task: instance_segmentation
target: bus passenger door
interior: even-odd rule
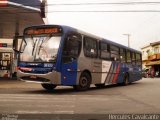
[[[62,59],[61,76],[61,84],[64,85],[76,85],[77,81],[77,71],[78,63],[77,63],[79,55],[80,55],[81,49],[81,40],[82,40],[80,35],[79,34],[75,34],[71,33],[73,34],[68,34],[64,42],[63,50],[62,55]]]

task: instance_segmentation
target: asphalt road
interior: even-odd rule
[[[2,115],[9,114],[86,114],[90,115],[101,114],[105,115],[106,114],[118,114],[116,113],[125,114],[135,114],[160,113],[160,92],[159,94],[160,88],[160,78],[146,78],[126,86],[119,86],[115,85],[111,86],[107,86],[104,88],[97,88],[93,86],[87,91],[79,92],[73,90],[72,87],[57,87],[54,91],[50,92],[43,89],[40,84],[31,83],[27,83],[15,80],[0,80],[0,112]]]

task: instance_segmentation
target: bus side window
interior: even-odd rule
[[[74,34],[69,34],[66,38],[64,43],[63,54],[62,53],[63,63],[73,62],[72,61],[77,59],[79,57],[81,50],[81,43],[82,37],[80,35]]]
[[[141,65],[141,54],[136,53],[136,63],[137,65]]]
[[[120,48],[120,59],[122,63],[126,63],[126,50],[122,48]]]
[[[110,60],[110,52],[109,45],[106,43],[100,42],[100,58],[106,60]]]
[[[135,53],[133,51],[132,53],[132,64],[135,65],[136,63]]]
[[[97,41],[98,40],[87,37],[84,37],[84,54],[86,57],[97,58],[98,54],[98,48]]]
[[[127,52],[127,63],[131,63],[131,53],[128,49]]]
[[[119,51],[119,47],[112,45],[110,45],[111,59],[112,60],[117,61],[121,60],[118,58],[120,58]]]

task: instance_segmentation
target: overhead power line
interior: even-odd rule
[[[160,4],[160,2],[155,2],[157,1],[153,2],[155,1],[151,2],[104,2],[106,3],[102,2],[104,3],[98,2],[84,3],[57,3],[47,4],[44,6],[74,6],[79,5],[77,6],[84,5],[148,5],[146,4],[151,5],[156,5]],[[27,5],[20,5],[23,6],[42,6],[40,5],[35,5],[27,4],[29,5],[25,4]]]
[[[49,11],[48,13],[61,12],[89,12],[87,13],[94,12],[100,12],[104,13],[107,12],[105,13],[110,12],[160,12],[160,10],[105,10],[107,11],[103,10],[105,11]]]
[[[71,13],[110,13],[108,12],[117,13],[128,13],[126,12],[130,13],[129,12],[141,13],[145,12],[146,14],[147,12],[150,13],[154,12],[154,13],[158,12],[156,13],[160,12],[160,10],[95,10],[91,11],[93,10],[87,11],[76,11],[72,10],[68,11],[66,10],[60,11],[54,10],[56,11],[49,11],[45,13],[57,13],[55,12],[64,13],[62,12]],[[29,11],[31,12],[16,12],[16,14],[23,13],[40,13],[38,12],[33,12]],[[0,14],[15,14],[13,12],[9,13],[10,12],[5,13],[7,12],[0,12]]]
[[[94,2],[96,3],[62,3],[56,4],[58,3],[53,4],[49,4],[46,6],[55,6],[59,5],[57,6],[66,5],[70,5],[68,6],[75,5],[131,5],[144,4],[160,4],[160,2],[119,2],[105,3],[100,3],[96,2],[98,3]]]

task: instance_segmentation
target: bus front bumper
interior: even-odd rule
[[[49,83],[57,85],[61,84],[61,74],[59,72],[53,71],[46,74],[40,74],[26,73],[19,70],[17,72],[17,76],[18,80],[24,81],[27,82],[42,83]]]

